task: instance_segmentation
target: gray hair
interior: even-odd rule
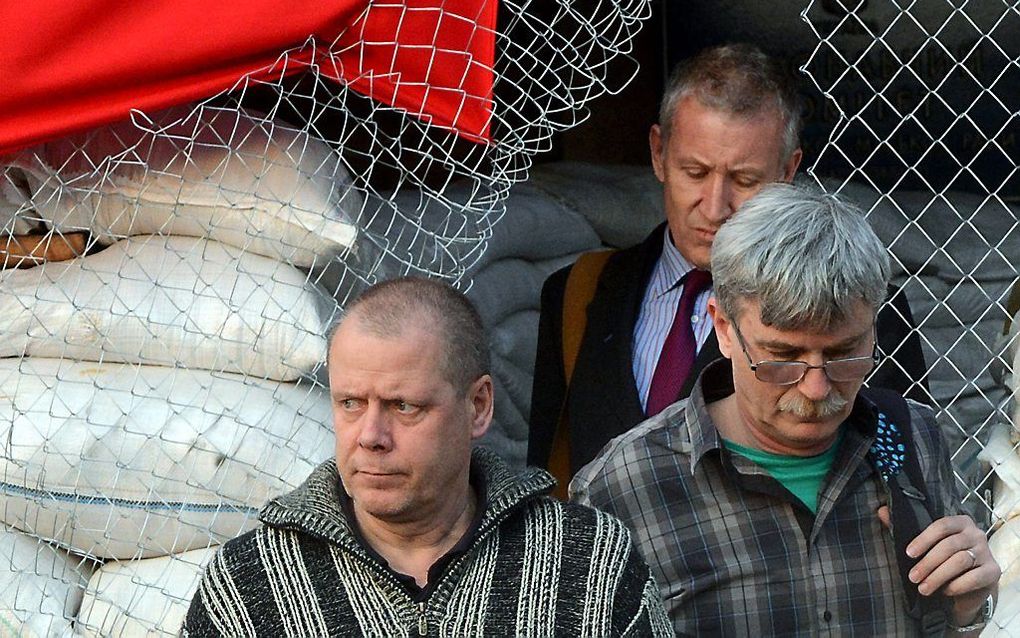
[[[411,327],[417,326],[435,334],[440,338],[442,354],[440,369],[444,378],[458,390],[466,388],[483,375],[490,373],[491,365],[490,354],[483,322],[477,310],[464,294],[443,282],[417,277],[401,277],[377,284],[369,288],[347,307],[344,314],[329,332],[330,343],[342,323],[352,317],[356,317],[360,327],[381,338],[390,339],[398,337]]]
[[[848,318],[863,300],[875,314],[886,296],[890,270],[889,256],[860,209],[833,196],[786,184],[770,184],[745,202],[721,228],[714,239],[711,257],[714,294],[724,314],[734,320],[738,319],[742,301],[755,301],[760,305],[761,323],[783,330],[807,328],[830,329]]]
[[[694,96],[702,104],[713,109],[744,117],[750,117],[775,107],[784,121],[782,162],[787,161],[798,148],[801,123],[801,106],[799,96],[792,80],[779,62],[754,45],[741,43],[713,47],[704,50],[677,65],[668,81],[660,107],[659,122],[662,140],[668,140],[677,105],[687,96]]]

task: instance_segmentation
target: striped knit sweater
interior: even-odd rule
[[[483,471],[488,489],[488,505],[468,551],[451,562],[427,600],[416,604],[387,567],[374,560],[356,538],[339,502],[340,481],[332,460],[321,464],[300,488],[269,503],[260,514],[265,526],[225,543],[209,565],[187,615],[183,636],[603,636],[670,636],[671,629],[654,582],[623,524],[606,514],[577,505],[559,503],[546,495],[554,483],[546,472],[532,468],[516,476],[491,452],[476,448],[472,458],[473,469]]]

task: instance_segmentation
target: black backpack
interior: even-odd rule
[[[906,548],[910,541],[934,521],[944,516],[941,502],[927,493],[926,484],[914,449],[909,408],[906,401],[901,395],[887,389],[870,388],[862,389],[860,394],[874,411],[877,421],[876,439],[867,455],[888,489],[890,516],[898,568],[907,598],[908,613],[917,621],[922,636],[943,636],[946,627],[949,600],[939,593],[928,596],[920,595],[915,584],[909,580],[908,573],[918,561],[906,555]]]

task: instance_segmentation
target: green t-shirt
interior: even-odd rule
[[[739,445],[723,438],[723,443],[726,448],[741,455],[759,465],[806,505],[813,513],[817,513],[817,502],[822,482],[828,473],[835,459],[843,434],[841,429],[838,438],[830,448],[819,455],[804,457],[773,454],[760,450]]]

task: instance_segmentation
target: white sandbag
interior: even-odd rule
[[[8,160],[27,174],[34,207],[40,216],[61,230],[90,230],[101,242],[110,243],[131,235],[158,233],[207,237],[300,266],[309,266],[354,245],[362,200],[340,158],[327,144],[256,112],[200,106],[194,109],[181,107],[154,114],[151,121],[138,112],[132,121],[124,121],[90,132],[65,137],[22,152]]]
[[[1008,424],[997,424],[994,428],[978,458],[989,465],[994,475],[993,488],[993,525],[1014,518],[1020,517],[1020,442],[1020,437]]]
[[[0,360],[0,485],[2,521],[89,555],[118,558],[164,555],[224,541],[251,527],[258,509],[269,499],[299,485],[318,463],[334,454],[328,394],[318,387],[260,381],[240,376],[162,367],[27,358]]]
[[[0,528],[0,636],[41,637],[71,635],[72,621],[77,613],[89,578],[92,574],[94,562],[73,556],[38,539],[8,528]]]
[[[999,583],[1000,590],[1015,584],[1020,585],[1020,518],[1015,518],[1008,521],[992,534],[989,539],[989,546],[1002,571]]]
[[[88,583],[76,625],[77,634],[85,636],[178,636],[184,622],[190,602],[198,587],[205,566],[215,554],[216,546],[162,557],[123,562],[111,561],[95,572]]]
[[[21,171],[12,167],[0,166],[0,235],[13,235],[27,234],[35,229],[36,224],[27,218],[29,213],[31,213],[27,195],[24,190],[28,186]],[[0,236],[0,242],[4,238]]]
[[[1020,581],[1015,581],[1007,588],[1000,583],[996,605],[992,618],[988,623],[986,627],[980,634],[980,638],[1015,638],[1020,635]]]
[[[0,273],[0,356],[65,357],[80,360],[138,363],[242,373],[261,378],[294,380],[318,367],[326,355],[325,326],[336,303],[294,267],[217,242],[187,237],[142,236],[124,240],[96,254],[67,262],[57,262],[27,270],[10,270]]]

